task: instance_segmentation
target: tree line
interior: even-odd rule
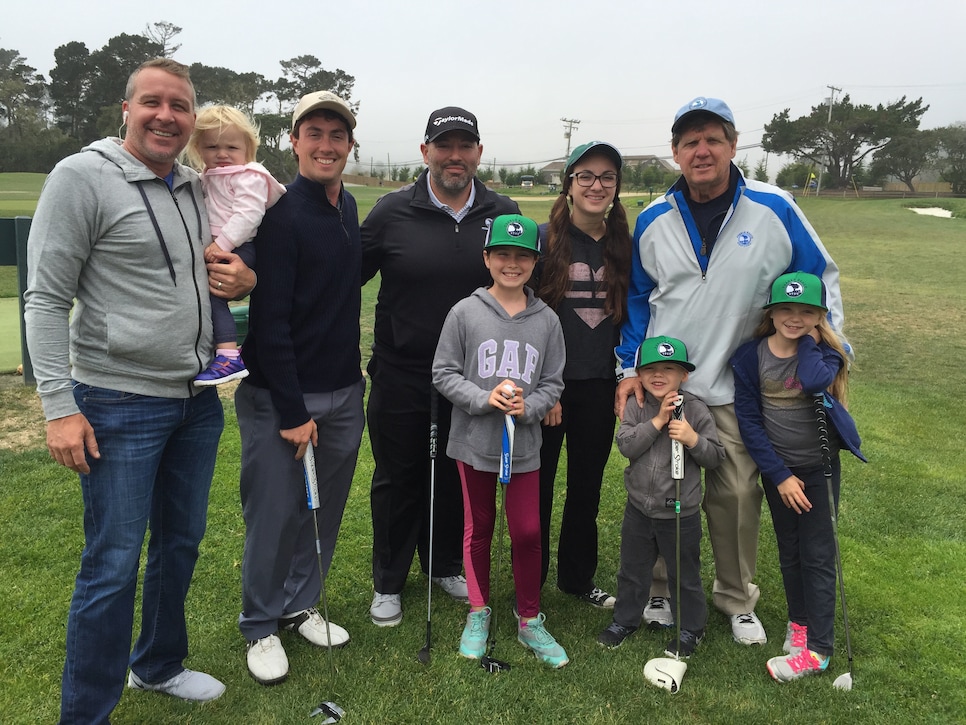
[[[915,191],[914,182],[922,173],[932,171],[942,180],[950,183],[955,194],[966,194],[966,124],[961,123],[937,129],[923,130],[919,128],[921,117],[928,109],[921,98],[907,102],[906,96],[885,105],[854,104],[847,93],[838,101],[813,107],[808,114],[792,121],[789,108],[777,114],[765,125],[761,148],[768,152],[792,155],[796,162],[786,166],[778,176],[779,185],[808,184],[818,170],[827,174],[822,188],[846,188],[863,185],[879,185],[890,176],[907,185],[910,191]]]
[[[102,48],[91,51],[83,42],[71,42],[56,48],[49,81],[15,50],[0,48],[0,172],[48,172],[58,161],[96,139],[121,133],[120,103],[129,74],[144,61],[158,56],[173,57],[181,45],[174,43],[182,28],[166,22],[150,23],[141,34],[123,34],[110,38]],[[966,123],[928,130],[919,129],[921,117],[928,109],[922,98],[875,105],[853,104],[847,93],[840,100],[813,107],[810,113],[794,120],[786,108],[765,125],[761,146],[766,152],[791,156],[794,161],[781,169],[776,182],[782,186],[807,185],[818,168],[824,173],[823,188],[847,188],[857,185],[877,185],[891,176],[914,190],[913,180],[929,171],[951,184],[954,193],[966,194]],[[259,125],[262,143],[258,157],[280,181],[293,178],[296,166],[287,145],[291,111],[302,94],[327,89],[343,97],[357,112],[360,102],[351,100],[355,78],[340,69],[327,71],[315,56],[303,55],[279,62],[281,75],[273,80],[255,72],[243,72],[197,63],[189,65],[200,105],[221,102],[247,111]],[[646,165],[624,169],[624,188],[659,188],[673,182],[675,176]],[[483,182],[498,179],[506,186],[517,186],[522,175],[540,176],[532,165],[516,170],[483,166],[478,171]],[[421,169],[379,166],[371,175],[406,182]],[[739,160],[745,174],[767,181],[769,173],[763,161],[752,170]]]
[[[173,57],[181,45],[173,43],[183,28],[161,21],[148,26],[142,34],[123,34],[110,38],[103,48],[91,51],[83,42],[71,42],[54,49],[55,64],[47,81],[17,50],[0,48],[0,172],[49,172],[58,161],[97,139],[120,134],[122,122],[120,106],[129,74],[145,61],[157,57]],[[259,158],[279,180],[291,180],[297,167],[285,143],[288,138],[292,111],[302,94],[327,89],[345,99],[356,112],[360,102],[351,100],[355,78],[342,70],[327,71],[315,56],[303,55],[280,61],[281,75],[273,80],[253,72],[240,73],[233,70],[196,63],[189,65],[199,106],[214,103],[231,105],[248,112],[260,127],[261,144]]]

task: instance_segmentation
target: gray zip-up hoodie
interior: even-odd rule
[[[527,307],[511,318],[487,289],[481,287],[453,307],[446,318],[439,339],[432,368],[433,383],[440,393],[454,404],[446,454],[481,471],[499,472],[504,415],[487,403],[490,393],[501,380],[510,379],[523,389],[524,413],[517,417],[512,464],[515,472],[527,472],[539,469],[542,436],[540,422],[563,392],[563,371],[566,360],[565,344],[558,316],[526,287]]]
[[[156,174],[124,150],[119,139],[100,139],[57,164],[46,180],[31,227],[28,242],[28,288],[25,294],[26,336],[47,420],[77,413],[70,378],[86,384],[156,397],[187,398],[197,392],[190,381],[206,366],[213,354],[211,317],[203,250],[211,238],[199,178],[195,172],[175,162],[172,191]]]
[[[633,397],[628,402],[616,436],[617,449],[630,461],[623,473],[629,502],[645,516],[660,519],[675,518],[675,509],[667,504],[674,501],[676,487],[671,476],[671,441],[666,426],[659,431],[650,421],[660,411],[660,403],[649,392],[645,392],[645,405],[642,409]],[[684,448],[684,478],[681,484],[680,496],[682,516],[698,513],[701,501],[701,468],[715,469],[725,460],[725,449],[719,441],[713,417],[705,403],[682,389],[684,417],[698,435],[699,440],[693,449]]]

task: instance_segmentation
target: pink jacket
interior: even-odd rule
[[[212,235],[219,247],[228,253],[253,238],[266,210],[275,204],[286,190],[260,163],[252,162],[243,166],[237,165],[206,169],[201,176]]]

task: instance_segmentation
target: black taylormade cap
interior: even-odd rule
[[[468,133],[480,141],[477,119],[475,115],[459,107],[446,107],[435,111],[431,114],[427,123],[424,139],[424,143],[430,143],[441,135],[450,131],[460,130]]]

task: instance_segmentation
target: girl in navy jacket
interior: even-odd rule
[[[825,285],[817,276],[800,271],[780,276],[772,285],[770,297],[754,339],[738,348],[731,360],[735,381],[735,410],[744,444],[758,466],[776,534],[789,618],[784,649],[788,655],[769,659],[766,668],[775,680],[782,682],[825,671],[833,651],[836,571],[834,536],[821,446],[815,412],[815,396],[822,395],[830,424],[830,445],[834,506],[838,505],[840,482],[839,449],[845,447],[864,462],[855,424],[845,407],[848,373],[843,345],[828,323]]]

